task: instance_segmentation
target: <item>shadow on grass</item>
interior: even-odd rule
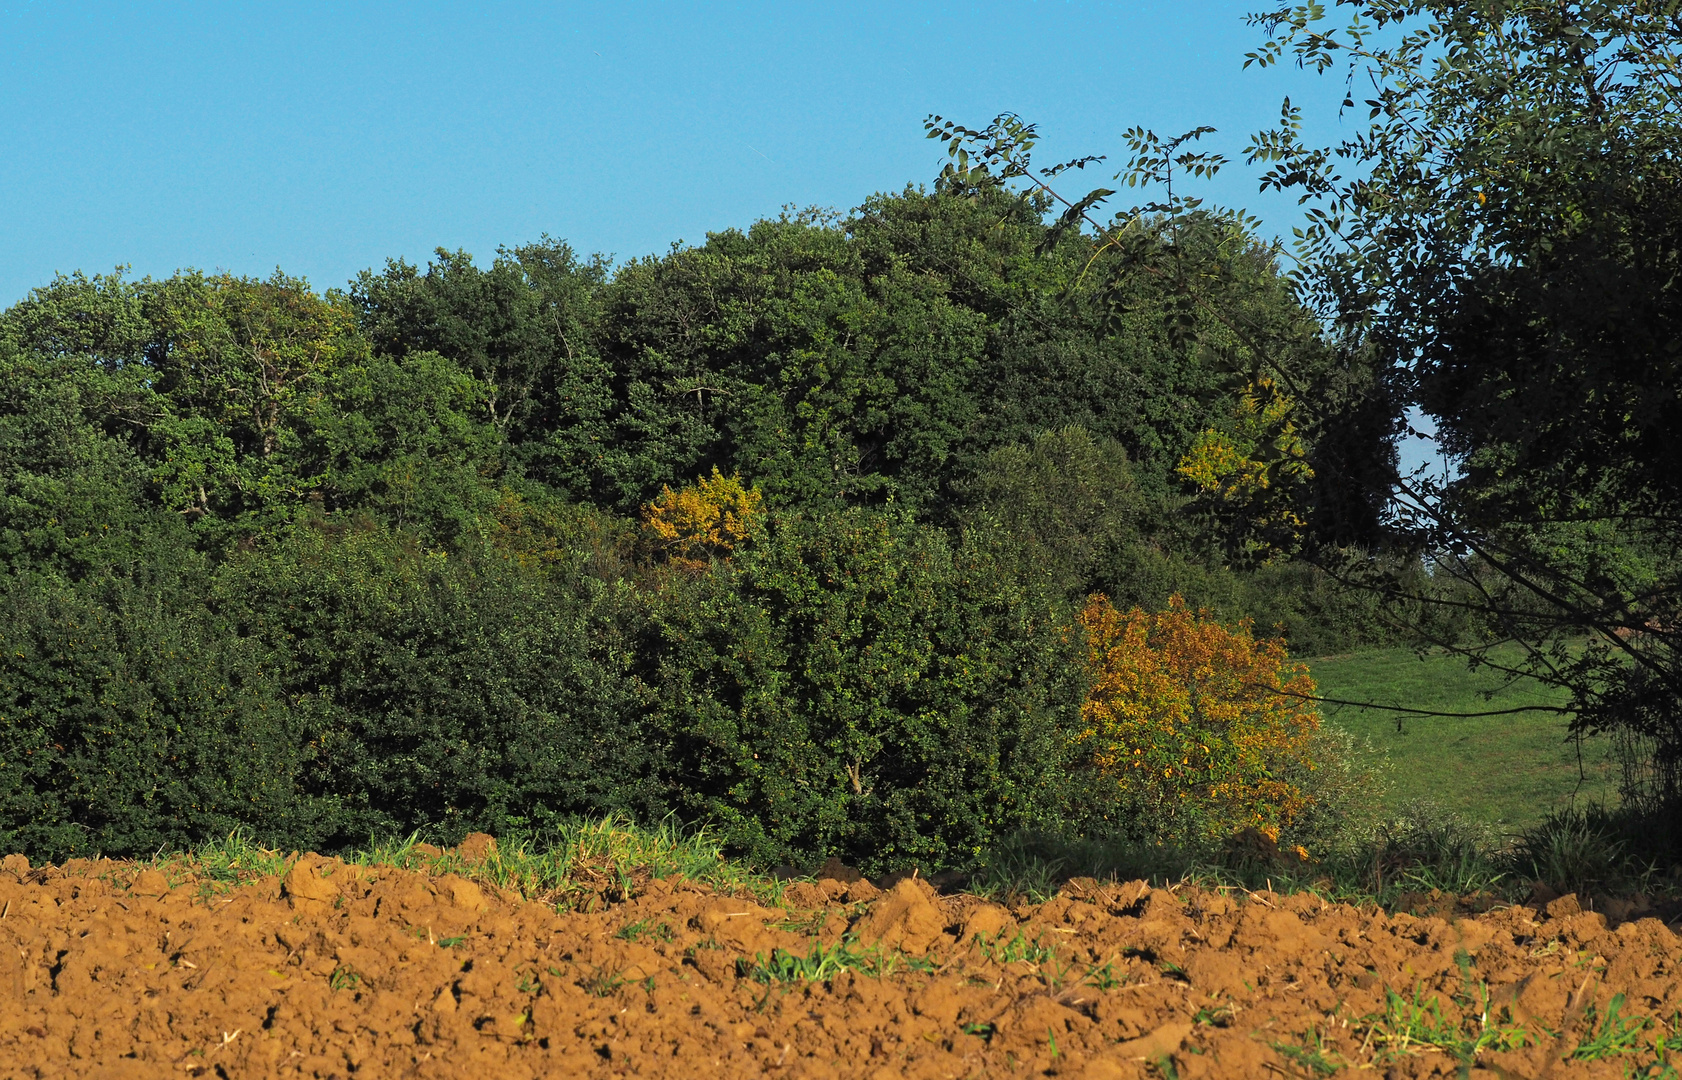
[[[1658,844],[1671,830],[1651,820],[1597,808],[1559,812],[1506,845],[1487,828],[1441,810],[1416,805],[1307,862],[1265,843],[1242,843],[1201,850],[1116,837],[1078,837],[1022,833],[990,848],[968,878],[966,891],[1004,901],[1044,902],[1075,878],[1313,893],[1331,901],[1452,914],[1575,892],[1584,898],[1634,896],[1682,902],[1682,875],[1674,865],[1676,851]],[[671,819],[653,828],[610,817],[578,821],[542,834],[504,836],[484,857],[472,860],[409,837],[339,854],[347,865],[458,873],[564,910],[588,910],[637,895],[653,880],[679,876],[724,892],[778,905],[792,878],[729,857],[723,845],[703,828],[688,828]],[[238,832],[188,852],[154,856],[148,864],[175,874],[190,874],[212,890],[287,871],[299,855],[265,848]]]
[[[1598,808],[1556,812],[1511,843],[1476,822],[1427,806],[1413,806],[1307,862],[1281,850],[1246,843],[1199,850],[1114,837],[1063,837],[1041,834],[1022,834],[988,851],[985,867],[972,879],[970,890],[997,898],[1044,901],[1071,879],[1144,880],[1161,885],[1184,883],[1283,893],[1309,891],[1332,901],[1452,914],[1573,893],[1583,896],[1682,900],[1682,875],[1674,864],[1676,851],[1666,842],[1670,824]]]

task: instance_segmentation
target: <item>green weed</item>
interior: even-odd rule
[[[882,977],[896,970],[931,971],[935,964],[925,958],[908,956],[876,947],[861,948],[854,939],[846,938],[828,947],[815,943],[805,956],[777,948],[770,955],[758,954],[753,960],[741,959],[737,960],[737,973],[741,977],[767,984],[800,982],[825,983],[845,971],[855,971],[871,977]]]
[[[1325,1045],[1323,1035],[1315,1028],[1311,1028],[1303,1037],[1303,1044],[1293,1044],[1278,1042],[1271,1043],[1272,1048],[1288,1061],[1302,1070],[1304,1074],[1314,1077],[1329,1077],[1344,1067],[1344,1063],[1333,1058]]]
[[[1455,1060],[1462,1076],[1467,1075],[1482,1051],[1520,1049],[1537,1041],[1521,1024],[1515,1023],[1506,1008],[1491,1016],[1486,985],[1479,983],[1476,988],[1478,999],[1462,998],[1463,1018],[1458,1024],[1445,1018],[1438,997],[1421,998],[1418,987],[1407,997],[1387,988],[1385,1012],[1364,1018],[1358,1025],[1365,1028],[1365,1040],[1378,1049],[1380,1061],[1390,1061],[1428,1049],[1444,1053]]]
[[[1640,1037],[1651,1023],[1648,1018],[1621,1016],[1625,1003],[1625,995],[1619,992],[1610,1001],[1604,1016],[1599,1015],[1595,1006],[1591,1002],[1585,1011],[1584,1018],[1588,1034],[1570,1056],[1571,1060],[1597,1060],[1634,1053],[1639,1049]]]
[[[621,972],[610,972],[595,966],[590,974],[579,980],[578,985],[588,993],[597,997],[609,997],[627,982]]]
[[[361,982],[362,976],[354,970],[343,967],[338,967],[329,975],[329,987],[335,992],[342,990],[357,988]]]
[[[1085,975],[1085,981],[1099,990],[1107,990],[1112,989],[1123,984],[1124,980],[1117,977],[1113,969],[1113,961],[1109,961],[1101,965],[1089,965]]]
[[[1054,959],[1056,955],[1054,947],[1045,945],[1037,938],[1030,942],[1022,933],[1018,932],[1006,942],[1002,931],[990,939],[977,934],[976,943],[983,956],[999,964],[1026,963],[1037,966]]]
[[[615,936],[620,939],[632,942],[639,942],[646,936],[651,936],[665,942],[671,942],[674,938],[674,934],[669,924],[663,921],[657,922],[650,918],[636,921],[621,928]]]
[[[775,924],[778,929],[804,936],[814,936],[819,933],[828,916],[828,911],[820,909],[801,917],[787,919]]]

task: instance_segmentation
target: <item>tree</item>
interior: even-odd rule
[[[1281,7],[1251,17],[1270,37],[1250,60],[1343,72],[1345,112],[1366,106],[1368,123],[1335,147],[1304,145],[1299,107],[1286,101],[1280,127],[1256,136],[1249,156],[1269,166],[1263,186],[1301,191],[1309,216],[1299,244],[1299,291],[1351,345],[1377,354],[1397,407],[1414,404],[1431,416],[1458,474],[1444,484],[1423,476],[1392,476],[1398,519],[1415,548],[1465,585],[1471,606],[1501,640],[1527,646],[1523,672],[1572,690],[1577,731],[1613,730],[1652,741],[1650,796],[1673,801],[1682,791],[1682,461],[1682,367],[1675,362],[1682,324],[1682,158],[1682,37],[1675,4],[1658,0],[1343,2],[1350,22],[1334,28],[1319,5]]]
[[[972,525],[995,523],[1011,537],[1020,553],[1020,573],[1027,579],[1042,579],[1075,598],[1092,590],[1106,560],[1118,546],[1142,543],[1141,530],[1148,508],[1124,449],[1114,440],[1093,438],[1084,428],[1069,426],[1039,435],[1029,446],[1001,446],[984,457],[975,476],[956,485],[958,493],[967,505],[964,520]]]
[[[601,293],[608,274],[604,258],[579,259],[566,244],[545,236],[537,243],[501,250],[488,268],[479,269],[465,252],[440,249],[424,271],[402,260],[389,261],[382,272],[361,272],[349,291],[363,329],[375,351],[400,361],[412,355],[435,354],[447,358],[488,388],[480,407],[484,418],[505,435],[508,456],[530,476],[577,500],[596,494],[597,477],[611,441],[606,426],[614,410],[614,380],[598,350]]]
[[[266,281],[185,273],[145,287],[143,309],[154,330],[145,355],[160,396],[170,404],[169,414],[152,430],[157,476],[167,506],[209,526],[260,511],[275,501],[302,500],[297,484],[273,476],[277,454],[288,448],[298,410],[329,374],[366,356],[366,344],[356,328],[354,314],[341,297],[319,297],[305,282],[277,273]]]
[[[1100,771],[1114,786],[1113,794],[1134,818],[1133,826],[1158,838],[1194,843],[1220,839],[1246,828],[1262,829],[1274,838],[1308,807],[1308,796],[1285,776],[1312,766],[1309,749],[1319,725],[1314,684],[1303,665],[1290,665],[1282,641],[1255,638],[1247,622],[1229,630],[1205,612],[1193,613],[1176,595],[1165,612],[1149,613],[1137,608],[1123,615],[1101,594],[1092,595],[1079,617],[1086,636],[1093,683],[1082,712],[1085,748]]]
[[[744,487],[739,476],[723,477],[715,467],[711,477],[704,477],[676,492],[666,486],[660,496],[645,506],[643,517],[646,532],[673,563],[691,569],[705,568],[714,558],[726,557],[747,540],[761,526],[763,497],[758,487]]]
[[[1267,478],[1267,486],[1245,485],[1266,499],[1245,498],[1250,513],[1225,514],[1224,556],[1239,565],[1291,554],[1302,532],[1273,525],[1302,521],[1312,542],[1343,546],[1377,541],[1382,500],[1366,489],[1316,478],[1332,474],[1317,462],[1366,477],[1393,463],[1389,412],[1370,407],[1385,401],[1366,350],[1330,347],[1311,311],[1300,304],[1278,266],[1280,248],[1257,240],[1255,219],[1184,194],[1184,180],[1216,175],[1227,159],[1189,147],[1213,128],[1201,127],[1167,141],[1140,127],[1125,133],[1133,155],[1113,180],[1130,188],[1161,189],[1162,196],[1104,218],[1099,209],[1118,192],[1101,186],[1078,198],[1061,194],[1059,177],[1105,160],[1095,155],[1044,168],[1033,161],[1037,127],[1008,112],[978,131],[933,115],[924,123],[929,137],[944,142],[951,160],[941,176],[941,188],[974,200],[1015,201],[1040,214],[1062,207],[1037,249],[1075,252],[1078,270],[1048,294],[1096,312],[1107,333],[1160,338],[1164,363],[1146,370],[1145,426],[1152,437],[1138,443],[1116,432],[1136,460],[1162,477],[1157,491],[1173,490],[1176,467],[1213,437],[1228,444],[1247,443],[1257,457],[1238,456],[1227,471]],[[1073,378],[1044,383],[1079,407],[1084,396],[1067,390],[1091,381]],[[1257,398],[1268,397],[1264,439],[1252,416]],[[1137,394],[1135,387],[1103,387],[1117,403]],[[1095,433],[1112,434],[1109,424],[1086,422]],[[1192,478],[1209,471],[1193,461]]]

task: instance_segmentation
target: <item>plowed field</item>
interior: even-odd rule
[[[914,877],[883,891],[846,873],[789,886],[779,909],[679,879],[641,881],[627,898],[569,914],[461,877],[303,857],[286,873],[226,889],[110,861],[0,872],[0,1077],[356,1076],[499,1077],[643,1076],[932,1077],[988,1076],[1197,1077],[1321,1076],[1376,1067],[1378,1076],[1452,1076],[1474,1062],[1472,1075],[1533,1077],[1656,1075],[1682,994],[1678,939],[1656,918],[1608,924],[1567,897],[1540,911],[1518,907],[1452,920],[1331,905],[1313,897],[1073,881],[1051,902],[1005,908],[968,896],[943,897]]]

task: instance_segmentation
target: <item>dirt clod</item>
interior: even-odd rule
[[[339,890],[333,882],[321,876],[316,859],[303,856],[293,864],[283,879],[283,890],[294,908],[312,905],[325,905],[339,898]]]
[[[163,873],[155,869],[147,869],[140,872],[135,878],[129,890],[131,895],[142,897],[162,897],[168,894],[170,890],[169,882]]]
[[[1544,911],[1549,919],[1561,919],[1579,914],[1582,910],[1581,902],[1575,893],[1571,893],[1557,898],[1546,904]]]
[[[969,914],[962,927],[961,940],[971,941],[978,937],[988,939],[996,937],[1007,927],[1014,927],[1017,921],[1005,908],[992,904],[983,904],[974,908]]]
[[[470,833],[454,850],[462,861],[468,864],[477,864],[482,863],[494,857],[497,851],[497,841],[493,836],[480,832]]]
[[[440,879],[439,885],[447,894],[451,902],[456,908],[471,912],[483,912],[489,910],[490,906],[483,890],[473,882],[452,873]]]
[[[902,880],[878,899],[856,929],[860,940],[867,945],[878,945],[920,955],[944,938],[945,918],[933,901],[933,889],[920,879],[908,878]]]

